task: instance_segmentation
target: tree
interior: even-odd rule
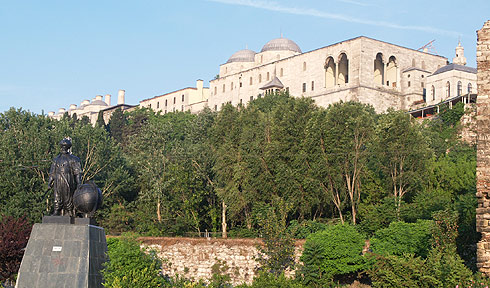
[[[395,199],[395,203],[398,220],[400,213],[400,208],[405,195],[413,190],[422,180],[422,175],[425,175],[426,167],[428,161],[432,156],[421,128],[409,115],[402,111],[389,110],[387,113],[380,115],[376,129],[376,140],[373,146],[374,156],[381,170],[391,187],[392,194]]]
[[[104,114],[102,110],[100,112],[99,110],[98,117],[96,122],[96,126],[101,127],[106,128],[106,126],[104,118]],[[74,115],[76,115],[75,113]]]
[[[121,108],[117,108],[112,114],[108,124],[108,129],[111,136],[117,143],[123,143],[125,138],[124,135],[124,128],[127,124],[127,120],[126,117]]]

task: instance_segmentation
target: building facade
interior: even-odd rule
[[[258,53],[248,49],[238,51],[231,56],[228,61],[220,66],[218,78],[210,81],[210,94],[207,106],[217,111],[226,102],[234,105],[245,104],[269,91],[269,87],[288,91],[292,96],[313,98],[317,105],[325,107],[339,101],[356,101],[373,105],[378,112],[384,111],[389,108],[411,110],[443,101],[459,93],[466,93],[470,88],[472,93],[476,93],[476,69],[465,66],[464,49],[459,45],[456,49],[457,56],[453,59],[454,64],[448,64],[447,58],[361,36],[311,51],[303,53],[297,44],[286,38],[271,39]],[[446,91],[447,82],[450,90]],[[428,88],[432,94],[428,95]]]

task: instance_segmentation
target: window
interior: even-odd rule
[[[250,76],[249,85],[253,85],[253,78],[251,77]]]
[[[268,71],[267,73],[266,76],[267,74],[266,80],[269,81],[270,77],[270,75]]]
[[[302,92],[306,92],[306,83],[303,83],[302,86]]]
[[[450,96],[450,83],[451,82],[447,81],[446,86],[446,97],[449,98]]]
[[[380,53],[378,53],[374,61],[374,83],[378,85],[383,85],[384,81],[384,70],[383,55]]]
[[[250,96],[250,101],[254,100],[253,99],[253,96]]]
[[[457,86],[457,96],[461,96],[462,94],[462,85],[461,81],[458,81]]]
[[[314,91],[314,81],[312,81],[311,84],[311,90]]]
[[[214,93],[216,96],[217,92],[217,87],[214,87]]]
[[[242,82],[240,82],[239,85],[239,87],[242,87]]]
[[[422,61],[422,69],[426,70],[424,69],[426,69],[425,61]]]
[[[260,58],[260,63],[264,62],[263,61],[263,55],[261,55]]]
[[[240,99],[240,105],[244,104],[243,103],[242,99]]]
[[[431,88],[432,100],[435,100],[435,88],[433,85]]]
[[[424,84],[425,83],[421,82],[421,87],[424,88]]]
[[[282,67],[280,70],[280,77],[283,77],[284,73],[283,74],[284,71]]]
[[[175,112],[175,107],[173,107],[172,110],[172,112]]]
[[[149,105],[149,108],[151,108],[151,102]]]
[[[289,93],[289,87],[286,87],[286,93],[290,94]]]
[[[232,92],[233,88],[233,82],[231,82],[230,89]]]
[[[411,82],[409,80],[407,84],[408,86],[409,88],[411,86]]]
[[[182,96],[182,102],[184,102],[184,98],[185,98],[183,93]]]
[[[416,65],[416,60],[414,59],[412,59],[412,67],[415,67]]]
[[[348,64],[349,66],[347,56],[345,53],[342,53],[339,57],[338,71],[337,84],[340,85],[344,85],[348,83],[348,70],[349,72]]]
[[[303,71],[306,71],[306,62],[303,62]]]
[[[260,84],[262,81],[262,77],[260,73],[258,79],[260,80],[258,80]]]
[[[222,92],[225,92],[225,84],[223,84],[222,87]]]
[[[176,104],[176,97],[174,97],[173,100],[173,104]]]
[[[182,113],[184,110],[184,106],[182,104],[181,109]]]
[[[214,108],[215,111],[217,111],[217,105],[215,105]]]
[[[166,98],[165,103],[165,107],[167,107],[167,102],[168,100]]]
[[[159,102],[157,102],[157,110],[159,107]]]
[[[164,114],[167,114],[167,111],[166,108]]]
[[[470,83],[468,83],[467,89],[468,93],[472,93],[472,84]]]

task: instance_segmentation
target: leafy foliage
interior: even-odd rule
[[[24,252],[24,249],[27,245],[31,230],[31,226],[25,217],[15,218],[12,216],[2,216],[0,219],[0,283],[7,279],[13,280],[14,273],[15,275],[20,267],[20,266]]]
[[[161,267],[161,262],[156,256],[154,252],[145,253],[141,251],[139,243],[133,238],[107,238],[109,261],[105,263],[105,267],[102,272],[104,279],[104,287],[158,287],[163,285],[164,279],[160,273]]]
[[[366,260],[362,253],[365,242],[365,238],[356,230],[354,226],[345,224],[343,225],[330,225],[327,229],[317,232],[308,236],[301,259],[304,265],[301,269],[301,276],[305,284],[320,287],[333,280],[335,276],[340,276],[359,271],[365,268],[366,264]]]
[[[370,246],[373,252],[377,254],[402,256],[408,254],[409,254],[426,258],[431,247],[430,243],[431,235],[431,229],[432,221],[428,220],[420,220],[415,223],[395,222],[390,223],[389,227],[377,230],[374,236],[370,241]]]

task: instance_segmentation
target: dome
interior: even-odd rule
[[[91,102],[90,105],[106,106],[108,106],[107,103],[103,102],[105,101],[99,100],[95,100]]]
[[[253,51],[248,49],[244,49],[239,51],[238,51],[231,56],[226,63],[239,62],[254,62],[255,60],[255,54],[257,54]]]
[[[286,38],[279,38],[271,40],[264,45],[261,51],[261,52],[270,51],[292,51],[300,53],[302,53],[302,52],[298,45],[293,41]]]

